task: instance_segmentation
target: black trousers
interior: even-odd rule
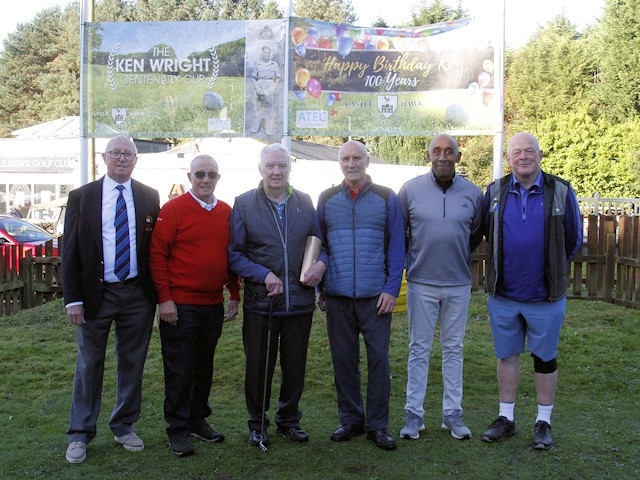
[[[249,415],[248,424],[249,430],[261,430],[263,415],[265,429],[269,424],[269,419],[266,414],[270,407],[271,387],[278,351],[280,355],[281,379],[278,407],[274,420],[277,425],[285,428],[298,427],[302,414],[299,408],[299,402],[303,392],[308,344],[312,321],[312,313],[288,316],[272,316],[268,364],[266,360],[269,316],[253,314],[244,311],[243,340],[246,359],[245,382],[245,396]],[[262,412],[265,380],[265,368],[267,368],[265,408]]]
[[[177,304],[178,322],[176,327],[160,320],[160,329],[165,382],[164,416],[168,424],[167,433],[171,437],[190,430],[191,426],[198,427],[213,412],[208,401],[213,379],[214,355],[218,340],[221,335],[224,313],[223,304],[211,305],[197,305]]]

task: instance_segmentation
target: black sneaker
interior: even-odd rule
[[[305,442],[309,440],[309,436],[308,433],[298,427],[293,427],[289,428],[283,427],[278,426],[277,432],[283,435],[290,440],[297,442]]]
[[[263,445],[266,446],[270,444],[270,441],[266,429],[263,433],[257,430],[254,430],[250,432],[249,441],[250,445],[255,446]]]
[[[553,443],[551,428],[550,424],[544,421],[540,420],[536,422],[535,427],[533,444],[535,449],[544,450],[550,449],[552,447]]]
[[[223,434],[215,431],[208,423],[204,422],[204,423],[196,427],[191,427],[191,436],[192,436],[209,443],[216,443],[223,442],[225,438]]]
[[[172,453],[178,456],[186,456],[193,455],[195,452],[190,442],[190,438],[188,432],[184,432],[169,438],[169,445]]]
[[[508,437],[517,433],[515,426],[515,421],[509,421],[505,416],[498,416],[490,425],[488,430],[484,432],[482,440],[490,443],[503,441]]]

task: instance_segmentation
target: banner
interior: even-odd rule
[[[444,132],[465,135],[493,133],[493,49],[486,33],[478,30],[471,18],[409,29],[361,28],[292,17],[289,35],[290,78],[289,83],[289,127],[291,135],[342,136],[430,135]]]
[[[427,135],[444,132],[458,135],[492,134],[494,130],[493,85],[493,48],[487,34],[479,29],[470,18],[410,29],[385,29],[363,28],[292,17],[287,32],[285,20],[158,22],[109,22],[85,24],[82,72],[84,112],[83,131],[86,137],[109,137],[121,133],[140,138],[181,138],[219,136],[237,136],[279,141],[283,135],[344,136]]]
[[[84,101],[86,106],[83,126],[87,137],[111,137],[119,132],[140,138],[176,137],[238,136],[273,137],[279,139],[283,133],[282,107],[284,91],[283,72],[286,29],[284,20],[258,20],[254,21],[134,22],[88,23],[85,27],[86,56],[83,60]]]

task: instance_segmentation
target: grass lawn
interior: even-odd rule
[[[308,444],[295,444],[271,431],[272,443],[267,453],[249,445],[243,389],[244,361],[241,338],[241,317],[226,325],[216,355],[214,386],[210,399],[215,413],[208,420],[227,437],[224,443],[210,445],[193,440],[198,454],[185,458],[174,457],[168,448],[163,417],[163,379],[159,334],[154,332],[146,365],[142,416],[136,428],[146,445],[145,451],[133,454],[114,444],[107,420],[114,401],[114,351],[110,347],[97,437],[88,446],[87,461],[79,465],[68,464],[63,456],[67,445],[65,434],[75,362],[75,327],[67,324],[61,300],[9,317],[0,317],[0,426],[1,430],[0,473],[2,479],[48,478],[223,479],[425,479],[640,479],[640,312],[600,302],[570,301],[559,353],[559,381],[553,417],[555,447],[549,451],[534,451],[531,446],[536,409],[531,357],[522,355],[522,380],[515,408],[519,434],[500,444],[483,443],[480,436],[498,413],[495,362],[483,293],[473,295],[465,347],[465,420],[475,436],[469,441],[457,441],[440,428],[442,387],[439,342],[434,342],[426,406],[426,430],[416,442],[397,438],[404,421],[404,399],[408,337],[406,313],[394,315],[391,350],[392,392],[389,428],[398,441],[398,450],[385,452],[361,435],[346,443],[331,442],[328,435],[338,424],[332,370],[323,314],[317,312],[311,334],[306,386],[302,401],[302,426],[312,437]],[[277,404],[277,371],[270,415]]]

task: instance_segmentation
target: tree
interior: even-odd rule
[[[527,130],[540,119],[564,113],[571,110],[577,106],[589,103],[589,88],[593,83],[593,74],[595,70],[587,51],[585,39],[581,38],[576,29],[565,16],[559,15],[538,30],[527,44],[513,54],[506,72],[505,91],[505,111],[513,130]]]
[[[444,2],[444,0],[434,0],[431,2],[424,0],[423,1],[419,9],[411,12],[411,21],[409,26],[418,26],[427,25],[460,19],[466,16],[467,12],[463,9],[461,0],[458,0],[455,8],[451,7]]]
[[[599,71],[597,79],[596,97],[604,108],[602,113],[614,121],[623,121],[636,117],[640,114],[640,57],[638,53],[640,49],[640,0],[607,0],[605,9],[598,33],[599,39],[595,45],[594,56],[597,62]]]
[[[358,19],[352,5],[351,0],[327,0],[323,2],[315,0],[296,0],[294,10],[295,16],[330,22],[345,24],[354,24]]]

